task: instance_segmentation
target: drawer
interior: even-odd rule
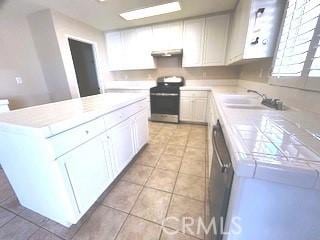
[[[147,107],[147,101],[141,101],[134,103],[116,111],[110,113],[104,116],[105,125],[107,129],[108,129],[114,126],[128,118]]]
[[[76,147],[105,131],[106,130],[103,118],[102,117],[95,120],[89,122],[68,130],[64,132],[52,137],[48,139],[52,146],[53,147],[56,158],[62,155]]]
[[[120,109],[113,112],[109,113],[103,117],[105,123],[106,129],[109,129],[114,126],[123,121],[130,116],[130,113],[128,113],[128,107],[127,107]]]
[[[181,91],[181,96],[184,97],[192,97],[207,98],[208,92],[206,91]]]

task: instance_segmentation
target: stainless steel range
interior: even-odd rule
[[[184,78],[180,76],[168,76],[164,77],[157,78],[157,86],[150,89],[151,109],[151,120],[154,121],[168,122],[177,123],[179,122],[180,95],[180,87],[184,85]]]

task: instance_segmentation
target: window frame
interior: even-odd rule
[[[286,16],[287,16],[287,13],[289,1],[287,1],[285,5],[285,9],[282,18],[280,30],[277,41],[274,53],[269,79],[269,84],[274,85],[288,87],[301,89],[305,90],[320,91],[320,77],[312,77],[308,76],[312,62],[316,52],[317,48],[313,47],[319,42],[320,38],[320,16],[319,16],[313,36],[311,40],[310,46],[307,55],[301,75],[302,76],[272,76],[272,72],[275,66],[276,60],[277,55],[282,34]]]

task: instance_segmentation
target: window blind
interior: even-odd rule
[[[319,42],[314,46],[314,40],[317,35],[316,30],[318,24],[320,11],[320,0],[288,0],[287,8],[282,30],[272,74],[274,77],[299,77],[304,75],[306,71],[306,63],[312,52],[311,50],[317,47],[316,54],[313,54],[311,67],[308,71],[309,76],[320,76],[320,57]]]

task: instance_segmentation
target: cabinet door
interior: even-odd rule
[[[204,123],[206,122],[207,104],[207,99],[198,98],[194,98],[196,99],[193,99],[193,105],[192,103],[193,113],[193,118],[192,116],[193,122],[199,122]]]
[[[251,4],[251,0],[240,0],[238,3],[233,15],[232,20],[230,39],[230,40],[228,48],[228,63],[231,63],[239,60],[242,59],[246,42],[248,28],[250,13]]]
[[[121,70],[123,66],[122,62],[124,56],[123,47],[122,43],[121,32],[108,32],[110,33],[106,33],[106,44],[107,48],[108,64],[108,69],[111,70]]]
[[[86,212],[98,198],[108,186],[112,179],[108,171],[107,161],[109,161],[105,158],[105,154],[101,137],[97,137],[93,139],[75,149],[58,159],[59,161],[63,161],[68,176],[80,211],[82,213]]]
[[[189,122],[193,121],[193,112],[192,108],[193,102],[192,98],[183,98],[183,96],[180,100],[180,120],[185,121],[189,121]]]
[[[183,61],[182,63],[183,67],[193,67],[202,66],[203,62],[203,56],[204,38],[205,22],[205,18],[199,18],[201,19],[196,19],[188,20],[184,21],[183,44]]]
[[[163,50],[174,49],[178,49],[183,47],[182,41],[183,29],[183,22],[181,21],[176,21],[178,22],[174,22],[162,24],[158,24],[153,26],[154,48],[154,50]]]
[[[179,49],[183,48],[183,22],[181,21],[177,21],[179,22],[174,22],[168,23],[167,28],[168,28],[167,35],[169,41],[168,42],[168,49]]]
[[[121,36],[123,44],[124,54],[124,56],[122,60],[123,64],[124,64],[123,69],[129,70],[130,69],[135,69],[137,64],[136,58],[139,52],[137,49],[137,39],[136,30],[134,29],[128,29],[130,30],[125,30],[121,32]]]
[[[137,49],[136,54],[136,56],[133,56],[133,64],[135,69],[150,69],[155,68],[155,64],[154,59],[151,55],[152,50],[153,46],[153,38],[152,27],[148,26],[150,27],[145,27],[137,28],[136,31],[136,46],[133,46]]]
[[[127,119],[114,127],[108,131],[108,135],[109,137],[115,163],[114,170],[116,174],[114,175],[118,175],[118,173],[122,171],[132,159],[133,158],[135,154],[135,150],[133,130],[132,121],[131,119]]]
[[[168,28],[167,24],[156,24],[158,25],[153,25],[153,50],[161,51],[162,50],[167,50],[168,48]]]
[[[148,141],[149,136],[148,123],[148,114],[147,109],[144,110],[136,114],[133,118],[134,123],[135,143],[135,151],[136,153],[140,151],[140,150]]]
[[[214,16],[206,18],[205,38],[204,57],[204,65],[209,66],[225,65],[225,59],[228,37],[229,15],[220,15],[218,16]]]

